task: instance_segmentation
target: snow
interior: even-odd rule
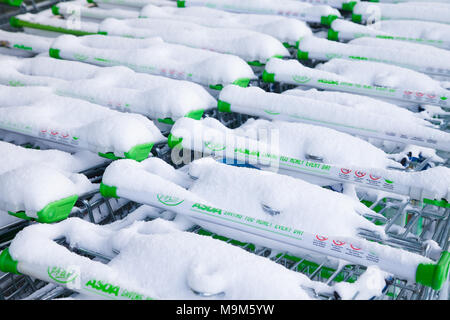
[[[105,160],[92,153],[85,151],[80,151],[73,154],[56,150],[41,150],[25,148],[6,142],[0,141],[0,152],[2,155],[2,160],[0,164],[0,174],[23,167],[41,163],[47,166],[58,170],[74,172],[79,172],[100,164],[104,163]]]
[[[364,36],[367,34],[373,36],[381,35],[382,36],[404,37],[409,41],[418,41],[422,39],[421,43],[439,46],[446,48],[449,48],[450,36],[450,26],[445,24],[425,21],[390,20],[380,21],[370,25],[366,26],[340,19],[337,19],[332,22],[331,26],[333,30],[344,33],[344,38],[349,39],[356,37]],[[345,36],[345,34],[353,33],[351,37]]]
[[[379,233],[383,233],[382,229],[374,225],[359,214],[372,212],[366,207],[349,197],[308,183],[301,180],[269,172],[254,169],[229,166],[207,158],[197,160],[190,164],[189,174],[196,178],[189,190],[195,194],[221,208],[277,224],[289,226],[312,233],[324,233],[339,236],[356,236],[359,228],[364,227]],[[246,242],[251,241],[251,236],[232,231],[228,231],[227,236]],[[209,224],[204,228],[222,235],[220,227]],[[263,204],[281,213],[275,215],[269,215],[263,208]]]
[[[0,46],[4,46],[8,48],[28,51],[33,53],[37,53],[48,52],[52,40],[49,38],[42,37],[30,35],[24,33],[14,32],[9,32],[0,30]]]
[[[135,114],[125,114],[84,101],[55,95],[51,93],[51,88],[35,87],[12,87],[0,86],[0,123],[3,128],[10,131],[19,132],[30,135],[84,148],[94,152],[114,152],[118,157],[137,145],[160,142],[166,140],[152,122],[143,116]]]
[[[182,199],[188,199],[192,201],[202,201],[232,211],[248,215],[257,219],[263,219],[276,224],[286,225],[310,232],[321,232],[335,235],[350,236],[356,236],[358,228],[362,227],[383,234],[383,230],[370,222],[361,214],[374,213],[358,201],[346,196],[308,183],[301,180],[278,174],[251,169],[234,167],[219,163],[209,158],[203,158],[195,161],[189,165],[189,176],[193,177],[192,183],[188,190],[166,179],[154,174],[147,169],[146,160],[141,163],[125,160],[115,161],[106,169],[102,182],[107,185],[117,187],[119,197],[122,189],[136,197],[133,201],[144,202],[149,194],[163,193]],[[265,245],[270,244],[269,247],[280,245],[269,241],[236,231],[228,230],[213,224],[196,221],[200,225],[211,231],[226,235],[234,239],[246,242],[256,240],[258,244]],[[267,214],[263,208],[263,204],[275,210],[281,213],[273,216]]]
[[[409,2],[393,4],[389,3],[378,3],[358,2],[353,9],[353,14],[363,15],[366,19],[372,15],[376,20],[380,19],[385,20],[403,19],[404,20],[416,20],[431,21],[443,23],[450,23],[450,5],[447,3],[432,2],[434,3],[418,2]]]
[[[0,208],[11,212],[25,211],[28,216],[37,218],[36,212],[42,210],[47,204],[70,196],[82,194],[95,189],[95,188],[84,175],[71,173],[66,171],[60,171],[43,164],[38,163],[6,172],[0,175]]]
[[[381,296],[383,288],[387,285],[385,280],[389,275],[385,272],[381,271],[377,266],[369,266],[365,272],[357,279],[355,283],[341,282],[334,285],[333,287],[335,290],[343,300],[349,300],[353,299],[360,300],[367,300],[375,296]]]
[[[432,92],[442,92],[443,88],[439,82],[422,73],[408,69],[382,63],[366,61],[351,61],[340,59],[333,59],[316,67],[320,71],[337,74],[342,77],[362,84],[366,84],[397,88],[406,88],[410,90],[416,90]]]
[[[227,28],[246,29],[270,35],[282,42],[294,45],[301,37],[312,34],[311,29],[302,21],[295,19],[280,16],[251,14],[238,14],[214,9],[207,7],[189,7],[185,8],[169,7],[160,7],[152,5],[146,5],[140,12],[141,18],[160,19],[166,19],[190,22],[214,28]]]
[[[123,9],[120,7],[102,8],[101,3],[99,7],[85,7],[86,2],[77,2],[71,1],[69,2],[60,2],[54,5],[59,8],[59,14],[66,18],[69,18],[74,16],[78,16],[93,22],[97,20],[101,20],[105,19],[109,17],[113,17],[119,19],[129,19],[138,18],[140,12],[136,11]]]
[[[56,150],[41,150],[24,148],[0,140],[0,151],[2,158],[0,165],[0,210],[15,212],[25,210],[28,216],[33,216],[51,202],[76,194],[80,195],[95,188],[84,175],[75,173],[105,163],[105,159],[86,151],[82,151],[72,154]],[[9,217],[6,212],[0,212],[0,227],[18,220]]]
[[[211,8],[234,12],[243,13],[268,14],[287,16],[310,22],[320,22],[320,17],[332,15],[341,16],[339,11],[327,5],[313,5],[304,2],[289,0],[279,0],[275,1],[269,0],[185,0],[185,7],[196,6],[206,6]]]
[[[162,75],[173,78],[187,80],[206,85],[225,84],[244,78],[256,78],[249,65],[238,57],[204,50],[191,48],[179,45],[164,43],[160,38],[132,39],[117,37],[96,35],[77,37],[70,35],[64,35],[57,38],[52,44],[52,48],[59,50],[59,55],[64,59],[81,61],[102,66],[125,65],[138,72]]]
[[[362,112],[368,112],[374,114],[386,115],[395,119],[399,118],[414,123],[425,126],[430,126],[430,123],[422,119],[419,114],[410,111],[393,104],[376,99],[364,96],[342,92],[326,91],[319,91],[316,89],[303,90],[297,89],[293,89],[282,92],[286,94],[318,100],[337,103],[343,105],[353,108]]]
[[[0,75],[0,83],[7,85],[44,85],[53,87],[57,94],[85,100],[122,111],[143,114],[153,119],[160,118],[170,118],[177,119],[192,111],[200,109],[207,110],[217,106],[215,99],[202,87],[191,82],[138,73],[124,67],[108,67],[102,68],[79,62],[40,57],[19,60],[15,59],[4,59],[0,58],[0,69],[4,71]]]
[[[405,279],[414,281],[417,263],[431,263],[431,260],[422,256],[358,238],[358,228],[368,228],[384,238],[383,227],[374,225],[361,215],[375,213],[356,200],[348,196],[312,185],[299,179],[278,175],[274,173],[247,168],[230,166],[219,163],[210,158],[203,158],[190,163],[188,175],[194,180],[188,190],[149,172],[144,168],[145,160],[143,164],[125,160],[114,161],[106,170],[103,183],[116,186],[118,195],[127,194],[127,198],[143,203],[149,203],[149,200],[157,194],[169,194],[173,197],[189,202],[199,202],[256,219],[262,219],[274,224],[305,230],[305,235],[322,234],[338,238],[346,243],[350,243],[368,252],[375,252],[380,258],[380,267],[401,276]],[[244,242],[248,242],[296,254],[304,255],[306,251],[302,247],[270,240],[262,236],[256,236],[214,223],[205,222],[194,217],[189,217],[193,222],[214,233]],[[271,214],[267,211],[270,207]]]
[[[238,56],[247,61],[257,61],[264,64],[271,56],[288,56],[289,53],[282,43],[276,39],[268,35],[253,31],[243,29],[215,28],[207,27],[191,22],[151,18],[153,19],[140,19],[128,20],[106,19],[99,25],[99,30],[113,36],[125,36],[135,38],[140,38],[161,37],[165,42],[184,45],[190,47],[209,50],[222,53],[232,54]]]
[[[436,200],[445,199],[450,200],[450,168],[443,166],[436,167],[421,171],[416,172],[390,171],[384,171],[383,173],[386,178],[399,184],[411,186],[421,189],[422,197],[430,199],[438,199]],[[381,173],[377,169],[373,169],[374,174]]]
[[[315,3],[313,4],[325,4],[331,6],[335,8],[341,9],[343,5],[343,4],[351,2],[348,0],[317,0],[313,2]],[[309,3],[312,3],[312,1],[310,0],[296,0],[299,1],[305,2]],[[358,0],[354,1],[356,2],[360,1]]]
[[[230,103],[232,111],[240,112],[270,119],[277,119],[289,121],[312,123],[346,132],[355,133],[366,136],[373,137],[384,132],[393,132],[397,135],[405,135],[410,137],[411,133],[423,140],[436,139],[436,147],[442,150],[448,150],[450,146],[450,134],[430,127],[426,127],[404,119],[393,119],[389,116],[359,111],[337,103],[317,100],[305,97],[301,97],[284,94],[269,93],[257,87],[242,88],[231,85],[224,88],[220,93],[219,100]]]
[[[139,8],[149,4],[160,6],[176,6],[176,1],[172,0],[100,0],[96,2],[99,6],[100,8],[105,7],[109,9],[110,7],[114,7],[118,5],[123,6],[129,8]]]
[[[12,257],[22,263],[41,266],[57,265],[63,267],[74,265],[79,266],[83,276],[104,279],[111,283],[117,283],[157,299],[200,299],[192,290],[213,294],[222,293],[208,299],[311,299],[310,295],[301,287],[310,287],[325,290],[331,290],[325,285],[309,280],[306,276],[287,269],[265,258],[256,256],[241,249],[211,238],[178,231],[173,227],[173,223],[159,219],[149,222],[138,221],[126,228],[114,232],[107,227],[94,225],[76,218],[72,218],[54,225],[33,225],[20,232],[11,244],[10,251]],[[72,246],[94,249],[98,252],[108,252],[113,248],[121,252],[106,265],[77,255],[51,240],[64,236]]]
[[[6,211],[26,211],[28,216],[37,217],[36,213],[44,208],[47,204],[76,194],[80,195],[94,189],[94,187],[84,175],[76,173],[105,162],[104,159],[86,151],[79,152],[72,154],[56,150],[42,150],[29,149],[0,141],[0,151],[2,158],[0,165],[0,208]],[[12,220],[2,216],[7,213],[2,212],[1,225],[8,223]]]
[[[53,15],[50,9],[48,9],[35,14],[29,13],[21,14],[16,16],[17,19],[31,23],[36,24],[43,26],[48,26],[65,29],[69,30],[82,31],[89,33],[97,33],[98,31],[97,24],[89,21],[83,21],[83,19],[78,20],[72,19],[61,19]],[[29,27],[25,27],[27,32],[32,32]],[[57,33],[54,34],[57,35]]]
[[[433,73],[438,74],[450,69],[450,53],[446,50],[430,46],[408,42],[385,39],[379,39],[366,37],[355,39],[346,44],[328,40],[312,36],[308,36],[301,39],[299,45],[299,50],[309,53],[309,58],[316,58],[320,60],[330,60],[333,58],[340,58],[352,60],[366,60],[396,65],[422,72]],[[427,60],[422,58],[427,56]]]
[[[281,155],[304,159],[309,155],[321,158],[323,163],[341,165],[385,168],[389,166],[398,166],[395,162],[389,159],[387,154],[364,140],[327,128],[307,124],[281,121],[269,121],[261,119],[256,120],[250,119],[240,127],[236,129],[228,129],[217,120],[212,118],[206,118],[200,121],[187,118],[182,118],[175,123],[171,130],[172,135],[183,138],[183,148],[192,149],[196,145],[203,147],[205,142],[213,141],[213,144],[222,145],[234,141],[234,136],[248,137],[253,140],[269,144],[266,149],[275,148]]]
[[[10,80],[22,82],[26,85],[40,85],[49,86],[62,81],[59,80],[67,80],[69,81],[85,79],[93,76],[100,68],[87,64],[69,61],[59,60],[47,57],[36,57],[28,59],[19,59],[7,56],[0,56],[0,62],[2,70],[0,77],[3,84],[7,84]]]

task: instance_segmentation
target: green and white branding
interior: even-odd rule
[[[177,197],[161,194],[157,194],[157,198],[159,202],[167,206],[176,206],[182,203],[184,200]]]
[[[78,276],[78,273],[74,270],[68,270],[64,268],[56,266],[52,266],[54,267],[48,267],[47,272],[49,277],[54,281],[61,284],[67,284],[75,281]]]
[[[210,142],[205,142],[204,144],[207,149],[214,151],[221,151],[225,150],[226,146],[222,144]]]
[[[83,61],[87,60],[89,57],[86,55],[74,53],[76,54],[73,55],[76,60]]]
[[[311,79],[311,77],[304,76],[300,75],[293,75],[292,77],[293,81],[297,82],[295,83],[299,83],[303,84],[308,83]]]

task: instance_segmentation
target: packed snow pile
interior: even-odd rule
[[[66,2],[58,2],[55,6],[58,14],[62,16],[67,19],[73,17],[74,15],[81,17],[85,20],[90,21],[97,23],[101,20],[112,17],[119,19],[131,19],[139,17],[139,12],[135,10],[129,10],[132,8],[122,7],[124,6],[117,7],[113,7],[103,8],[101,0],[96,2],[99,6],[95,7],[87,7],[85,1],[70,1]],[[148,3],[150,0],[143,0]],[[136,3],[136,0],[132,1]]]
[[[407,41],[417,42],[444,48],[448,49],[450,45],[450,26],[446,24],[426,21],[406,20],[389,20],[379,21],[366,26],[341,19],[337,19],[332,22],[331,27],[333,31],[338,32],[338,39],[349,40],[358,37],[368,36]]]
[[[450,23],[450,6],[448,3],[438,2],[438,1],[429,3],[425,2],[416,1],[397,3],[376,3],[361,1],[356,4],[353,9],[353,14],[362,17],[357,20],[369,20],[373,21],[384,20],[407,20],[409,21],[414,20],[429,21],[443,23]]]
[[[438,149],[445,150],[450,150],[450,137],[449,133],[417,123],[417,120],[411,121],[407,119],[395,119],[386,115],[370,113],[333,102],[322,101],[306,97],[266,92],[260,88],[255,87],[243,88],[233,85],[224,88],[220,93],[219,100],[230,105],[229,110],[270,119],[276,119],[294,122],[303,122],[332,128],[341,131],[376,138],[383,136],[385,139],[426,146],[433,146]]]
[[[362,61],[351,61],[340,59],[333,59],[325,63],[318,65],[317,69],[327,72],[335,73],[345,78],[364,84],[370,84],[384,87],[403,88],[411,90],[419,90],[423,92],[442,92],[443,88],[440,82],[431,78],[428,75],[408,69],[376,62]]]
[[[104,162],[99,157],[84,151],[73,154],[55,150],[38,150],[28,149],[0,141],[0,149],[2,156],[2,160],[0,164],[0,210],[15,212],[25,211],[28,216],[37,217],[36,213],[50,203],[75,195],[81,195],[95,188],[84,175],[76,173]]]
[[[256,219],[263,219],[275,224],[286,225],[310,232],[327,233],[339,236],[356,236],[360,227],[383,234],[383,229],[373,224],[363,217],[364,214],[376,214],[361,203],[349,197],[308,183],[301,180],[269,172],[264,172],[254,169],[234,167],[219,163],[211,159],[206,158],[197,160],[189,165],[189,176],[193,178],[188,190],[170,180],[173,175],[170,170],[159,170],[157,175],[147,168],[146,161],[139,163],[127,160],[113,162],[107,169],[103,177],[102,183],[111,186],[117,187],[119,194],[121,189],[135,194],[135,201],[141,200],[145,202],[146,193],[156,193],[169,194],[180,199],[189,199],[193,201],[203,201],[230,211],[248,215]],[[241,232],[229,231],[218,226],[200,221],[196,221],[207,229],[220,234],[224,232],[231,238],[243,241],[250,241],[255,240],[252,235],[248,235]],[[268,241],[272,247],[280,245]],[[278,214],[271,215],[267,212],[274,211]],[[170,176],[166,178],[164,172],[169,172]],[[258,238],[257,242],[266,241]]]
[[[203,6],[226,11],[241,13],[251,13],[271,15],[279,15],[292,17],[309,22],[321,22],[321,17],[335,16],[340,17],[339,11],[328,5],[313,5],[305,2],[290,0],[280,0],[276,1],[266,0],[187,0],[183,2],[186,7],[197,6]]]
[[[430,123],[421,118],[421,114],[415,113],[404,108],[398,107],[397,105],[365,96],[341,92],[325,91],[320,91],[316,89],[304,90],[296,89],[292,89],[283,92],[283,94],[287,94],[302,97],[311,98],[315,100],[332,102],[347,106],[356,110],[373,114],[378,114],[388,116],[394,119],[402,119],[419,125],[430,126]]]
[[[13,49],[22,50],[29,52],[36,53],[48,52],[52,40],[49,38],[30,35],[23,33],[13,32],[9,32],[0,30],[0,47],[5,47]]]
[[[265,145],[267,151],[275,151],[280,155],[303,159],[310,157],[317,159],[324,163],[331,164],[364,167],[385,168],[389,166],[398,166],[386,153],[363,140],[335,130],[312,125],[294,122],[258,120],[250,119],[240,127],[235,129],[228,129],[215,118],[206,118],[200,121],[185,118],[177,120],[170,133],[175,137],[183,139],[182,144],[185,149],[198,150],[197,146],[208,152],[208,146],[216,146],[217,151],[223,146],[229,143],[232,148],[248,148],[253,144],[250,140],[240,142],[236,136],[245,137],[254,140],[253,145],[262,149]],[[229,155],[224,150],[224,156]]]
[[[295,19],[281,16],[254,14],[239,14],[215,9],[208,7],[190,7],[186,8],[166,7],[160,7],[152,5],[146,5],[140,12],[141,18],[160,19],[165,19],[182,21],[186,21],[214,28],[223,28],[246,29],[270,35],[282,42],[294,46],[301,37],[312,34],[311,29],[302,21]]]
[[[86,21],[79,19],[78,21],[70,20],[65,20],[56,18],[50,10],[43,11],[37,14],[27,13],[18,15],[14,17],[15,21],[19,20],[24,26],[26,29],[30,28],[34,28],[46,30],[48,32],[53,36],[58,34],[57,32],[62,29],[69,30],[74,33],[81,34],[96,34],[98,31],[98,25],[95,23],[90,21]],[[29,32],[31,30],[26,30]]]
[[[137,221],[128,227],[114,231],[109,228],[92,224],[75,218],[52,225],[34,225],[25,229],[17,235],[10,247],[11,256],[21,265],[33,265],[39,268],[50,266],[58,266],[65,269],[71,265],[79,265],[81,278],[86,281],[91,278],[101,280],[106,283],[114,283],[128,290],[138,292],[152,299],[199,299],[201,294],[210,295],[210,299],[312,299],[311,294],[301,287],[307,287],[323,291],[332,289],[321,283],[309,280],[306,276],[289,270],[267,259],[253,254],[215,239],[185,232],[178,231],[171,222],[159,219],[149,222]],[[111,256],[113,248],[119,252],[110,262],[106,264],[76,255],[52,240],[65,237],[68,243],[75,247],[93,250]],[[102,297],[94,292],[82,289],[79,292],[88,294],[90,299]],[[112,297],[121,295],[112,293]]]
[[[8,31],[0,31],[0,299],[101,299],[126,300],[175,299],[197,300],[294,299],[301,300],[446,299],[448,295],[448,216],[450,197],[450,128],[450,5],[447,0],[380,0],[376,2],[339,0],[217,0],[78,0],[55,3],[51,8],[21,6],[20,13],[12,13]]]
[[[341,43],[324,39],[314,36],[306,36],[299,41],[299,50],[308,54],[308,57],[320,60],[330,60],[334,58],[341,58],[349,60],[365,60],[395,65],[421,72],[432,74],[446,74],[450,67],[449,59],[450,53],[446,50],[426,45],[387,39],[381,39],[366,37],[354,39],[348,43]],[[428,59],[422,59],[425,55]]]

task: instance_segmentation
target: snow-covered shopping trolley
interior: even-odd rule
[[[337,19],[332,22],[327,36],[329,40],[349,41],[361,37],[370,37],[412,42],[430,45],[446,49],[450,49],[450,25],[446,24],[432,22],[422,21],[392,20],[380,21],[370,25],[366,26],[341,19]]]
[[[412,21],[416,20],[423,21],[427,21],[450,24],[450,5],[446,2],[431,2],[431,3],[416,1],[412,2],[392,3],[378,3],[363,1],[357,2],[352,11],[352,21],[360,23],[369,23],[381,20],[405,20]]]
[[[268,119],[308,123],[335,129],[344,132],[370,138],[392,141],[400,144],[413,145],[449,152],[450,146],[449,133],[427,125],[425,121],[412,117],[404,119],[394,119],[387,115],[366,112],[370,109],[347,108],[349,107],[335,102],[321,101],[316,99],[288,94],[280,94],[267,92],[257,87],[242,88],[231,85],[222,90],[218,102],[218,109],[222,112],[235,112]]]
[[[266,0],[179,0],[177,3],[178,7],[205,6],[216,9],[239,13],[249,13],[269,15],[279,15],[299,19],[311,23],[330,25],[331,22],[341,16],[338,10],[328,5],[314,5],[305,2],[290,0],[280,0],[276,1]]]
[[[154,145],[167,140],[151,121],[141,115],[119,112],[86,101],[55,95],[50,87],[11,87],[0,85],[0,128],[9,131],[41,139],[62,148],[87,150],[97,153],[102,156],[113,159],[122,158],[129,158],[140,160],[147,158]]]
[[[90,21],[85,21],[81,19],[74,21],[74,19],[68,20],[59,19],[53,15],[50,9],[48,9],[36,14],[28,13],[17,15],[10,18],[10,26],[17,28],[23,28],[27,34],[31,34],[52,37],[58,36],[62,33],[66,33],[80,36],[94,34],[98,34],[98,24]]]
[[[66,218],[70,213],[75,203],[80,195],[91,192],[95,189],[86,176],[77,173],[92,168],[107,164],[105,160],[93,154],[86,152],[71,154],[55,150],[37,150],[20,147],[6,142],[0,142],[0,148],[2,156],[0,183],[1,194],[0,194],[3,225],[8,229],[9,224],[19,221],[13,217],[9,217],[6,213],[22,219],[31,219],[41,222],[54,222]]]
[[[30,54],[38,54],[44,52],[48,52],[52,40],[50,38],[38,37],[22,33],[10,32],[0,30],[0,47],[4,47],[17,51],[26,52]]]
[[[305,22],[288,17],[271,15],[249,14],[227,12],[207,7],[201,7],[197,6],[184,8],[170,7],[160,7],[152,5],[148,5],[140,11],[140,18],[161,19],[165,19],[181,21],[187,21],[205,26],[217,28],[238,29],[243,29],[250,30],[269,35],[279,40],[287,47],[295,47],[299,39],[304,36],[312,34],[311,30]]]
[[[388,159],[388,155],[363,140],[325,128],[296,123],[288,123],[281,121],[271,122],[260,120],[247,123],[238,129],[230,130],[221,125],[217,120],[207,118],[201,121],[181,119],[176,122],[169,136],[169,146],[184,150],[172,152],[172,159],[187,163],[192,159],[191,150],[196,152],[195,157],[212,156],[218,160],[228,164],[244,166],[277,172],[305,180],[323,186],[334,186],[342,184],[344,193],[352,194],[352,188],[356,188],[355,196],[367,205],[381,213],[389,220],[385,232],[395,239],[395,244],[420,253],[426,245],[427,241],[432,240],[445,247],[448,240],[449,213],[448,194],[449,169],[442,166],[418,172],[403,172],[389,170],[390,166],[397,169],[400,164]],[[276,132],[276,137],[270,137],[270,131]],[[437,180],[442,182],[438,188]],[[378,238],[372,234],[371,239]]]
[[[394,65],[410,69],[433,76],[450,77],[450,55],[449,51],[439,48],[431,46],[409,42],[367,37],[358,38],[346,43],[342,43],[312,36],[308,36],[301,39],[299,43],[297,55],[299,60],[306,60],[311,59],[321,61],[327,61],[336,58],[344,59],[354,61],[371,61]],[[427,56],[427,60],[422,58]]]
[[[228,54],[232,54],[240,57],[252,65],[260,66],[273,56],[282,57],[289,56],[289,52],[281,42],[269,35],[249,30],[207,27],[199,24],[185,21],[177,21],[165,19],[128,19],[122,20],[109,18],[98,24],[90,22],[81,25],[79,29],[85,31],[85,35],[99,33],[104,35],[121,36],[131,38],[144,38],[159,37],[166,42],[176,44]],[[78,32],[74,33],[69,22],[52,17],[44,17],[39,14],[35,15],[17,16],[12,25],[19,26],[29,20],[39,20],[39,24],[35,23],[34,27],[40,30],[51,30],[58,27],[60,32],[78,35],[83,35]],[[28,28],[34,26],[28,23]],[[65,23],[68,27],[64,28]]]
[[[266,65],[262,80],[268,83],[278,83],[283,85],[309,87],[328,90],[345,92],[362,95],[370,96],[408,107],[419,106],[438,111],[434,106],[441,107],[449,111],[449,104],[450,92],[443,84],[422,73],[408,69],[382,63],[365,61],[352,61],[341,59],[333,59],[314,68],[307,67],[295,60],[271,59]]]
[[[113,66],[122,65],[139,72],[165,76],[171,78],[191,81],[217,89],[227,84],[233,83],[247,86],[250,80],[256,78],[250,66],[243,60],[235,56],[213,52],[206,50],[190,48],[185,46],[165,43],[159,38],[136,39],[99,35],[76,37],[72,35],[62,35],[53,42],[50,49],[50,56],[61,59],[80,61],[101,66]]]
[[[17,274],[6,272],[0,272],[0,300],[16,300],[20,299],[31,300],[48,300],[68,296],[74,293],[58,285],[52,284],[32,276],[34,275]],[[77,217],[95,224],[106,224],[123,219],[136,209],[138,205],[129,201],[111,199],[107,199],[98,195],[98,191],[88,193],[79,197],[72,212],[71,217]],[[0,241],[0,250],[6,250],[13,240],[13,236]],[[30,226],[30,222],[23,222],[14,229],[14,235],[25,227]],[[0,265],[4,262],[1,257]],[[3,268],[2,271],[8,271]]]
[[[57,225],[35,225],[23,230],[7,249],[0,254],[0,268],[10,273],[25,274],[65,287],[81,295],[72,295],[73,298],[107,299],[120,300],[179,299],[267,299],[271,298],[300,299],[315,299],[314,293],[333,294],[333,288],[288,269],[274,262],[218,240],[188,232],[179,231],[175,223],[159,219],[152,221],[137,221],[131,226],[121,222],[107,226],[100,227],[77,219],[69,219]],[[36,250],[31,250],[30,241],[38,241],[47,245]],[[377,286],[384,286],[384,279],[378,279]],[[214,262],[210,259],[211,255],[220,253]],[[88,230],[89,236],[79,236]],[[139,268],[143,273],[131,272]],[[71,240],[79,239],[69,247]],[[46,253],[52,248],[52,256]],[[166,263],[170,263],[171,269],[167,268]],[[144,272],[150,268],[153,272]]]
[[[98,22],[102,21],[108,18],[123,19],[133,19],[137,18],[152,19],[163,19],[189,22],[207,27],[231,29],[243,29],[265,34],[269,35],[279,40],[287,47],[292,47],[296,46],[299,39],[304,36],[312,34],[311,30],[305,22],[296,19],[280,16],[268,15],[233,13],[206,7],[196,7],[180,8],[169,6],[158,6],[151,4],[147,5],[140,10],[138,14],[134,11],[129,11],[117,9],[105,9],[97,7],[88,8],[72,2],[62,2],[55,5],[52,10],[55,15],[60,15],[67,19],[72,19],[76,13],[83,21],[87,19]],[[80,28],[84,27],[81,23]]]
[[[201,86],[191,82],[135,72],[125,67],[99,67],[75,61],[68,61],[43,57],[38,57],[27,59],[18,59],[0,56],[0,67],[3,71],[0,75],[0,84],[12,86],[47,86],[52,88],[55,94],[84,100],[120,111],[125,112],[139,113],[159,122],[171,123],[181,117],[185,116],[199,119],[204,112],[216,107],[217,101]]]

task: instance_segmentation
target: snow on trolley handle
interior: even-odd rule
[[[168,138],[168,145],[172,148],[183,148],[229,161],[232,163],[241,163],[262,168],[277,168],[287,172],[287,174],[292,173],[306,174],[342,183],[350,183],[360,187],[373,189],[410,197],[410,199],[420,201],[421,203],[450,208],[450,191],[443,197],[428,189],[427,186],[422,186],[417,184],[413,185],[407,181],[403,181],[401,176],[391,176],[393,172],[385,169],[360,169],[349,166],[345,167],[317,162],[311,160],[296,158],[281,154],[272,152],[269,145],[263,145],[257,141],[246,137],[236,136],[232,142],[228,141],[225,137],[219,142],[201,136],[201,143],[197,143],[189,140],[190,137],[175,136],[171,133]]]
[[[376,265],[381,269],[403,279],[419,283],[437,290],[441,289],[447,278],[450,261],[450,255],[449,251],[443,251],[438,262],[434,263],[430,259],[408,252],[376,243],[369,242],[362,239],[353,239],[349,238],[341,239],[310,233],[285,225],[280,225],[243,215],[236,212],[232,212],[201,202],[194,201],[194,196],[188,190],[186,193],[168,194],[167,190],[172,186],[167,181],[167,185],[157,184],[150,190],[143,190],[139,191],[101,184],[100,191],[103,196],[108,197],[124,198],[186,216],[195,219],[229,228],[288,245],[312,251],[316,253],[340,259],[364,266]]]
[[[256,78],[250,66],[243,60],[236,56],[218,53],[206,50],[187,47],[182,45],[170,44],[157,37],[140,39],[98,35],[91,35],[80,37],[76,37],[72,35],[63,35],[56,38],[49,49],[49,54],[52,58],[79,61],[100,66],[125,66],[137,72],[163,76],[170,78],[195,82],[213,89],[221,90],[223,86],[231,83],[243,86],[247,86],[251,80]]]
[[[342,76],[303,66],[298,61],[292,60],[287,61],[273,58],[267,64],[262,76],[263,81],[269,83],[279,82],[279,83],[310,87],[358,94],[417,104],[425,104],[436,105],[445,108],[450,108],[450,91],[443,89],[438,92],[432,92],[413,90],[401,87],[385,87],[354,82],[345,80]]]
[[[221,10],[239,13],[261,14],[268,15],[275,15],[284,16],[301,20],[311,23],[319,23],[328,26],[336,19],[337,19],[341,16],[338,10],[328,5],[322,4],[329,1],[325,0],[321,3],[314,5],[300,1],[286,0],[281,1],[263,0],[182,0],[177,0],[177,6],[180,8],[195,6],[203,6]],[[354,4],[350,5],[346,4],[345,9],[349,11]]]
[[[127,300],[152,300],[153,298],[134,289],[128,287],[125,282],[118,279],[111,279],[112,277],[102,274],[98,274],[89,271],[88,265],[79,263],[79,259],[74,260],[72,266],[76,266],[80,268],[62,267],[53,265],[48,265],[45,263],[34,263],[17,261],[12,258],[9,252],[9,247],[0,253],[0,270],[9,273],[29,275],[38,279],[66,287],[79,293],[84,294],[102,299]],[[79,286],[74,285],[78,282]]]
[[[340,104],[320,101],[307,98],[267,92],[257,87],[241,88],[237,86],[231,85],[224,88],[219,95],[218,108],[219,112],[235,112],[260,117],[265,119],[307,123],[331,128],[339,131],[357,135],[408,144],[417,145],[444,151],[450,151],[450,134],[433,128],[415,124],[401,119],[393,119],[384,115],[369,114],[352,110]]]

